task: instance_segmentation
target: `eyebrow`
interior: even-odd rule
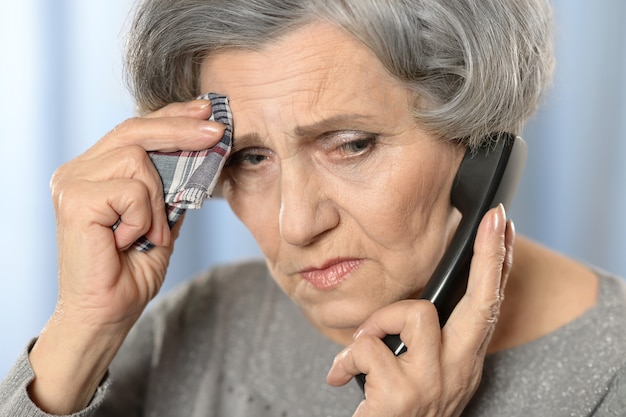
[[[345,114],[340,114],[331,116],[307,125],[297,126],[294,130],[294,136],[299,137],[309,137],[318,135],[322,133],[337,130],[344,130],[357,127],[366,120],[370,120],[371,116],[353,113],[349,113]],[[243,143],[244,145],[248,142],[255,142],[260,140],[259,133],[253,132],[242,135],[239,137],[235,136],[235,143]]]
[[[339,114],[321,120],[311,124],[297,127],[294,132],[296,136],[304,137],[311,136],[328,131],[350,128],[364,122],[372,117],[360,114]]]

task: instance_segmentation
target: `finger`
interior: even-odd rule
[[[139,237],[144,236],[154,239],[162,243],[162,229],[155,233],[153,224],[156,224],[150,202],[150,195],[144,184],[138,181],[128,180],[119,180],[109,181],[102,187],[101,191],[109,193],[108,203],[114,213],[119,215],[119,221],[114,231],[115,244],[117,249],[122,250],[128,249]],[[151,235],[149,232],[151,228],[153,229]],[[160,216],[165,217],[164,213]]]
[[[502,301],[504,300],[504,296],[505,290],[509,275],[513,265],[513,255],[514,253],[513,248],[515,240],[515,227],[513,221],[509,220],[507,224],[505,235],[505,243],[506,253],[505,260],[503,266],[503,280],[501,284],[500,295]]]
[[[143,116],[146,118],[175,117],[193,117],[201,119],[208,119],[212,112],[211,100],[203,99],[197,99],[184,102],[177,102],[171,103],[163,107]]]
[[[405,360],[410,361],[412,357],[425,357],[437,359],[441,337],[438,316],[436,309],[430,301],[418,299],[419,300],[406,300],[394,303],[375,312],[355,333],[355,340],[364,335],[368,335],[382,339],[391,334],[398,334],[409,352],[405,353]]]
[[[184,217],[184,213],[174,224],[170,229],[169,222],[168,220],[167,223],[161,230],[155,230],[155,233],[162,232],[160,237],[157,233],[157,238],[162,240],[152,240],[151,230],[148,231],[145,236],[148,240],[156,246],[161,246],[162,247],[171,249],[170,254],[173,250],[175,241],[179,237]]]
[[[147,153],[140,146],[126,146],[122,148],[114,149],[101,156],[96,160],[78,160],[70,163],[56,172],[51,183],[54,190],[59,189],[80,181],[88,181],[89,183],[102,184],[110,180],[123,179],[137,180],[144,184],[149,196],[149,205],[151,212],[152,223],[146,235],[155,245],[167,244],[165,240],[169,234],[169,228],[165,213],[165,206],[161,179]],[[52,195],[58,195],[55,190]]]
[[[510,265],[505,267],[507,260],[507,247],[506,236],[507,224],[504,210],[501,205],[487,213],[479,226],[474,246],[474,252],[471,263],[467,291],[455,309],[443,330],[444,344],[455,348],[445,351],[453,357],[452,361],[474,356],[481,351],[494,328],[498,318],[504,286]],[[467,355],[470,351],[474,355]]]
[[[361,333],[352,345],[342,351],[336,358],[327,376],[327,382],[334,386],[344,385],[355,375],[359,373],[367,374],[364,388],[365,398],[354,415],[365,416],[398,415],[420,415],[419,410],[421,404],[429,405],[441,399],[442,385],[442,376],[439,360],[426,357],[422,357],[410,362],[405,359],[409,357],[408,352],[400,357],[395,357],[380,338]],[[438,329],[438,323],[432,327]]]
[[[348,346],[335,356],[333,363],[327,375],[327,383],[332,386],[342,386],[349,382],[352,377],[362,372],[357,365],[352,354],[351,346]]]
[[[182,150],[195,151],[209,148],[219,141],[223,135],[226,126],[218,122],[207,120],[211,114],[210,101],[207,105],[207,100],[197,100],[187,103],[173,103],[154,113],[144,117],[137,117],[128,119],[117,126],[85,153],[88,157],[106,152],[115,148],[128,145],[137,145],[148,151],[155,151],[170,152]]]
[[[389,305],[374,313],[360,328],[355,334],[354,342],[337,356],[329,373],[329,381],[330,385],[345,384],[352,376],[362,373],[367,375],[368,385],[375,383],[379,389],[387,390],[392,389],[387,382],[397,380],[408,370],[415,375],[426,373],[430,375],[438,373],[439,365],[441,334],[437,312],[431,302],[424,300],[406,300]],[[387,334],[399,334],[409,350],[399,357],[395,356],[383,340]],[[415,363],[421,363],[420,368],[416,369]]]
[[[169,231],[168,228],[168,241],[162,245],[153,247],[151,250],[144,252],[132,249],[127,252],[128,256],[132,259],[137,260],[133,265],[141,265],[145,268],[146,264],[140,261],[145,257],[151,258],[153,262],[149,264],[154,270],[150,273],[144,270],[142,275],[147,276],[161,277],[161,280],[157,284],[156,290],[158,291],[165,277],[165,272],[169,264],[169,260],[174,250],[175,242],[180,234],[185,215],[183,214]],[[156,295],[156,292],[152,293]]]
[[[181,216],[171,229],[169,235],[169,244],[165,246],[173,246],[175,242],[178,238],[180,235],[180,233],[185,216],[185,212]]]
[[[66,231],[64,235],[70,234],[80,239],[79,245],[106,245],[110,239],[114,239],[116,248],[121,249],[127,247],[149,230],[152,220],[148,193],[144,184],[139,181],[124,179],[117,179],[100,183],[83,181],[66,188],[59,199],[57,205],[57,214],[59,227]],[[119,221],[115,231],[110,228]]]
[[[501,306],[504,301],[506,288],[510,271],[513,264],[513,249],[515,237],[515,231],[513,222],[509,220],[506,224],[505,239],[505,246],[506,252],[504,262],[502,268],[502,275],[499,293],[498,310],[493,325],[489,326],[487,330],[487,333],[478,350],[477,355],[478,357],[482,357],[486,354],[493,335],[496,329],[497,322],[500,312]]]
[[[115,178],[126,178],[140,181],[144,184],[149,197],[150,217],[152,221],[149,228],[144,236],[156,246],[168,246],[170,230],[165,206],[162,181],[154,165],[145,151],[137,146],[127,146],[123,148],[114,149],[99,161],[98,166],[103,167],[91,174],[104,180]],[[88,169],[93,169],[93,164],[85,164]]]
[[[336,356],[330,369],[327,375],[327,381],[329,385],[336,386],[340,386],[349,382],[354,376],[362,373],[367,375],[367,381],[368,387],[373,384],[377,384],[377,389],[387,391],[391,389],[389,381],[397,381],[401,376],[401,371],[396,358],[383,342],[380,338],[363,334],[357,338],[354,342],[343,350]]]

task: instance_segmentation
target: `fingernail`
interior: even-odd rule
[[[211,102],[210,100],[202,99],[198,99],[193,102],[193,104],[197,104],[199,109],[201,110],[205,110],[211,106]]]
[[[495,215],[493,223],[493,229],[496,233],[503,234],[505,233],[506,223],[506,215],[504,207],[501,202],[497,207],[496,215]]]
[[[170,245],[171,241],[171,233],[169,225],[166,224],[163,228],[162,233],[162,243],[164,247],[168,247]]]
[[[352,347],[348,346],[338,353],[333,360],[332,366],[331,367],[329,371],[329,373],[335,368],[340,361],[344,360],[344,359],[350,352],[351,348]]]
[[[337,365],[338,360],[339,362],[339,358],[337,355],[334,359],[333,357],[333,361],[327,373],[327,378],[332,374]]]
[[[226,126],[223,124],[217,122],[209,121],[203,121],[200,125],[200,129],[205,132],[209,133],[212,135],[218,136],[222,136],[225,130]]]
[[[515,229],[515,225],[513,221],[512,220],[508,220],[508,224],[507,225],[509,229],[509,233],[506,234],[506,240],[505,245],[506,243],[507,248],[511,248],[513,245],[515,238],[516,233]]]

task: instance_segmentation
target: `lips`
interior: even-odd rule
[[[320,290],[329,290],[338,286],[348,278],[352,272],[359,268],[363,261],[362,259],[337,259],[329,262],[318,268],[310,268],[303,270],[300,274],[303,279],[311,284],[316,288]]]

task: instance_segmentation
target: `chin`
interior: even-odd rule
[[[327,302],[322,305],[310,306],[304,309],[307,316],[315,325],[323,329],[328,329],[334,331],[348,331],[353,332],[374,312],[381,307],[374,306],[369,302],[351,302],[344,300],[337,300],[339,301]]]

